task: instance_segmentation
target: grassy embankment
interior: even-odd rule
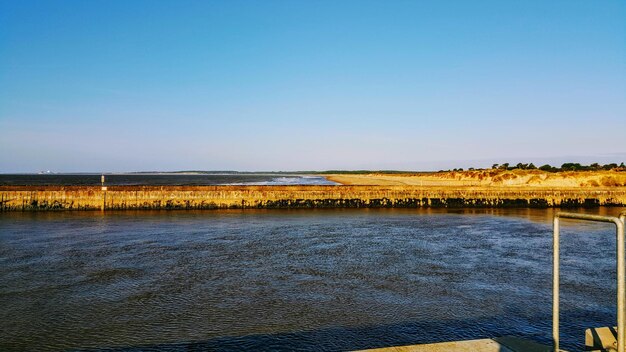
[[[0,186],[0,211],[46,210],[141,209],[212,209],[235,208],[339,208],[424,207],[571,207],[626,206],[626,172],[610,171],[563,172],[556,173],[537,170],[477,170],[430,173],[395,173],[333,174],[326,177],[343,185],[337,186],[110,186],[106,191],[94,186]]]
[[[540,170],[523,170],[519,169],[511,170],[490,169],[486,170],[462,171],[451,171],[431,173],[381,173],[357,174],[332,174],[325,176],[330,180],[345,185],[398,185],[453,188],[462,187],[489,187],[525,189],[550,188],[548,189],[575,188],[590,190],[603,188],[626,187],[626,172],[601,170],[597,171],[578,171],[548,172]]]

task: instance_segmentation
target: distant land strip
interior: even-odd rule
[[[463,186],[449,187],[402,185],[342,185],[332,186],[310,185],[291,185],[287,186],[110,186],[103,190],[99,187],[87,186],[0,186],[0,211],[100,210],[165,209],[230,209],[253,208],[267,209],[278,208],[286,209],[299,208],[415,208],[426,207],[451,208],[476,207],[480,208],[501,207],[533,208],[566,207],[626,206],[626,187],[564,188],[484,187]]]

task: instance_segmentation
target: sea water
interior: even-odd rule
[[[335,351],[510,335],[523,336],[549,345],[551,329],[552,210],[430,210],[426,209],[246,210],[217,211],[169,211],[0,213],[0,351],[31,350],[43,351],[80,350],[132,351],[165,350]],[[561,324],[563,348],[581,349],[586,327],[615,325],[615,234],[610,225],[562,221]],[[617,214],[620,208],[598,208],[590,213]]]
[[[316,175],[261,173],[219,173],[215,174],[205,173],[195,173],[177,174],[157,173],[151,174],[132,173],[128,174],[105,174],[105,182],[107,186],[136,185],[158,186],[165,185],[336,185],[337,183],[328,180],[322,176]],[[101,174],[0,174],[0,185],[70,185],[99,186],[101,182]]]

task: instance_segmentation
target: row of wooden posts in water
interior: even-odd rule
[[[472,207],[514,207],[527,208],[626,206],[626,189],[583,190],[577,189],[542,189],[538,190],[483,188],[448,188],[401,186],[317,186],[122,186],[102,187],[78,186],[0,186],[0,211],[74,210],[171,209],[221,209],[244,208],[396,208],[443,207],[453,208]]]

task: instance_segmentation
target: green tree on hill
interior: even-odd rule
[[[546,164],[539,167],[540,170],[549,172],[553,172],[556,170],[554,170],[555,168],[548,164]]]
[[[562,163],[561,170],[564,171],[577,171],[582,170],[585,168],[579,163],[564,163],[563,165]]]

